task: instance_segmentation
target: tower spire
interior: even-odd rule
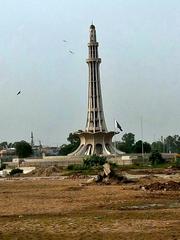
[[[90,27],[90,37],[88,45],[89,53],[89,54],[88,58],[86,62],[87,62],[89,69],[88,93],[88,110],[86,126],[86,132],[94,132],[92,133],[99,132],[107,132],[107,129],[104,117],[101,89],[100,78],[100,72],[99,67],[101,62],[101,58],[98,57],[98,48],[99,44],[96,40],[96,30],[94,25],[92,24]]]

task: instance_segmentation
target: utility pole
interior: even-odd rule
[[[163,153],[165,153],[165,143],[164,138],[165,137],[161,136],[161,141],[163,145]]]
[[[144,149],[143,140],[144,142],[143,137],[143,118],[141,115],[141,132],[142,146],[142,155],[143,165],[144,163]]]

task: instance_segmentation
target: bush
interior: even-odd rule
[[[116,164],[118,163],[109,162],[110,166],[112,169],[116,169],[120,167]]]
[[[179,156],[176,160],[175,165],[177,168],[180,168],[180,160]]]
[[[68,170],[73,171],[82,171],[86,172],[93,171],[99,169],[97,170],[101,170],[103,164],[104,165],[106,162],[106,157],[96,156],[98,155],[92,155],[94,156],[89,156],[84,159],[83,160],[83,164],[72,164],[67,167]],[[92,167],[96,167],[95,169]],[[114,166],[115,168],[115,163]]]
[[[0,168],[0,171],[6,168],[6,165],[4,164],[2,164]]]
[[[23,171],[22,169],[15,168],[17,169],[12,169],[10,173],[8,173],[12,176],[16,174],[20,174],[24,172]]]
[[[156,150],[152,152],[149,158],[150,161],[152,165],[161,164],[165,163],[165,159],[163,159],[161,153],[160,153]]]
[[[67,169],[72,171],[76,171],[87,170],[88,169],[87,166],[83,165],[76,164],[72,164],[68,166]]]
[[[88,167],[90,168],[91,167],[96,166],[100,166],[104,165],[107,161],[106,162],[106,157],[94,155],[90,156],[89,156],[84,159],[83,160],[83,164]]]

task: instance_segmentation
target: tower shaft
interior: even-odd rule
[[[100,67],[101,60],[98,55],[98,43],[96,40],[96,30],[94,25],[90,25],[90,40],[88,44],[89,55],[87,61],[86,61],[88,65],[89,69],[88,92],[88,109],[86,126],[85,131],[79,131],[75,133],[80,139],[80,144],[78,148],[74,152],[69,154],[71,156],[78,156],[91,155],[95,154],[108,156],[109,155],[120,154],[117,149],[115,149],[112,143],[112,137],[117,133],[112,131],[108,132],[105,121],[103,109],[101,89],[100,78],[100,71],[99,67]]]
[[[88,93],[88,109],[86,126],[85,131],[94,133],[97,132],[107,132],[107,129],[104,116],[102,100],[101,88],[100,79],[100,72],[99,68],[100,66],[101,60],[98,55],[98,43],[96,40],[96,30],[94,25],[90,25],[90,40],[88,44],[89,54],[89,56],[86,62],[87,62],[89,69]]]

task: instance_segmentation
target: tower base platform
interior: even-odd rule
[[[82,156],[95,155],[93,154],[106,156],[113,155],[122,155],[123,153],[115,148],[112,143],[112,137],[116,134],[118,133],[112,131],[110,132],[97,132],[93,133],[89,132],[84,132],[76,133],[76,137],[77,135],[80,139],[80,144],[78,148],[75,151],[68,155],[69,156]]]

